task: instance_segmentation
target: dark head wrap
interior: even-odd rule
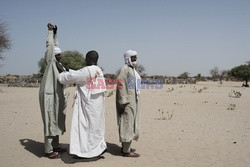
[[[86,65],[89,66],[93,65],[97,65],[98,58],[99,56],[97,52],[93,50],[91,51],[89,51],[86,55]]]

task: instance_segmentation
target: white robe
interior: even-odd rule
[[[58,79],[62,84],[77,84],[77,89],[75,95],[74,110],[72,118],[72,122],[70,136],[70,154],[76,155],[80,157],[88,158],[95,157],[104,152],[107,148],[106,143],[104,139],[105,129],[105,119],[104,114],[105,110],[104,97],[104,92],[107,89],[96,89],[94,90],[87,88],[87,82],[88,78],[97,72],[101,75],[97,78],[102,78],[105,85],[105,81],[101,69],[97,66],[88,66],[76,71],[72,70],[59,74]]]

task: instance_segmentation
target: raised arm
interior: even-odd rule
[[[47,24],[48,30],[48,32],[46,42],[46,47],[49,47],[50,45],[54,46],[54,34],[53,30],[54,26],[50,23]]]
[[[54,37],[54,45],[58,47],[59,47],[59,44],[57,36],[57,29],[58,29],[56,25],[55,25],[53,29]]]
[[[47,48],[45,56],[46,61],[48,64],[50,60],[51,61],[53,57],[54,47],[53,27],[55,27],[51,24],[49,22],[47,26],[48,28],[48,32],[46,42],[46,48]]]

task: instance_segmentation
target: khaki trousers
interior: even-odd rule
[[[122,142],[122,151],[125,153],[129,153],[130,151],[130,149],[132,141],[128,142]]]
[[[44,139],[44,145],[45,153],[49,153],[53,152],[53,148],[58,148],[59,142],[59,137],[58,135],[56,136],[45,136]]]

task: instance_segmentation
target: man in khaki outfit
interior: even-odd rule
[[[46,67],[41,83],[39,93],[39,99],[41,112],[44,125],[44,149],[46,157],[53,159],[61,157],[60,156],[59,152],[63,152],[67,149],[59,148],[59,135],[62,135],[65,131],[65,127],[66,105],[66,100],[64,92],[64,88],[62,84],[61,85],[57,79],[59,72],[56,64],[57,58],[61,52],[60,48],[58,47],[57,34],[57,27],[49,23],[47,26],[48,28],[48,33],[46,43],[46,50],[45,55]]]
[[[117,121],[119,128],[119,139],[122,144],[122,149],[121,151],[124,157],[138,157],[141,155],[137,153],[136,154],[136,150],[131,148],[132,140],[138,140],[139,136],[139,116],[140,118],[139,109],[139,97],[140,91],[136,88],[138,88],[137,83],[140,83],[140,77],[135,68],[137,57],[137,52],[135,51],[129,50],[124,54],[125,64],[120,70],[117,79],[116,101],[117,117]]]

